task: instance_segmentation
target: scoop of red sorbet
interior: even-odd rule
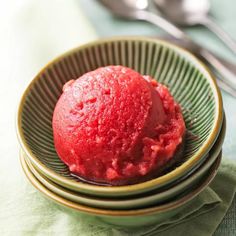
[[[59,99],[55,108],[53,118],[53,130],[55,147],[58,154],[62,161],[67,164],[71,172],[86,180],[115,185],[122,185],[137,182],[141,182],[147,176],[161,168],[172,158],[178,146],[182,143],[182,139],[185,131],[185,126],[179,105],[174,101],[167,88],[153,80],[150,77],[141,75],[132,69],[121,66],[107,66],[85,74],[78,79],[67,82],[63,88],[63,93]]]

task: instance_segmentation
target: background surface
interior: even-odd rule
[[[129,22],[114,18],[94,0],[39,0],[12,0],[6,1],[0,0],[0,94],[0,151],[1,155],[0,162],[0,209],[6,209],[0,212],[0,235],[7,235],[34,234],[38,235],[47,233],[51,235],[57,231],[50,226],[52,221],[58,221],[62,228],[67,226],[69,222],[83,222],[82,218],[66,211],[58,217],[57,212],[61,210],[59,206],[50,204],[47,200],[31,186],[25,178],[20,166],[18,154],[19,149],[15,133],[15,116],[18,102],[23,91],[36,73],[49,61],[61,53],[80,44],[93,40],[99,37],[117,35],[157,35],[164,32],[149,24],[141,22]],[[224,105],[227,119],[227,133],[224,148],[224,156],[236,160],[236,100],[223,92]],[[236,29],[235,25],[236,15],[236,2],[232,0],[212,0],[212,13],[220,25],[236,39]],[[235,61],[236,60],[211,33],[201,27],[192,28],[186,31],[198,41],[223,56]],[[230,230],[223,226],[228,222],[224,222],[216,235],[230,235]],[[65,229],[64,235],[73,235]],[[39,213],[41,209],[45,209],[45,214]],[[89,225],[84,223],[84,229]],[[232,210],[228,214],[234,214]],[[235,203],[232,207],[236,208]],[[88,227],[96,227],[92,225]]]

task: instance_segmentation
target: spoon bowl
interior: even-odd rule
[[[117,1],[105,0],[101,0],[100,3],[104,5],[104,6],[112,11],[116,16],[121,17],[128,19],[140,19],[139,14],[140,11],[145,10],[145,8],[139,6],[142,4],[137,4],[138,0],[121,0]],[[145,0],[144,0],[145,2],[147,1]]]
[[[209,0],[200,0],[196,1],[190,0],[153,0],[155,4],[164,16],[172,22],[177,25],[186,26],[203,25],[216,35],[230,50],[232,52],[236,55],[236,44],[235,40],[218,25],[209,15],[210,8],[210,4]]]
[[[131,8],[137,10],[143,10],[147,9],[149,5],[148,0],[121,0],[118,2],[123,2],[123,4],[125,4]]]
[[[205,20],[208,16],[208,15],[210,8],[210,4],[208,0],[200,0],[196,1],[188,0],[154,0],[155,3],[163,14],[173,22],[179,25],[195,25],[205,22]]]

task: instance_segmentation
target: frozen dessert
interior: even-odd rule
[[[180,106],[176,103],[166,87],[147,76],[143,76],[137,72],[129,68],[122,66],[108,66],[94,70],[83,75],[78,79],[67,82],[63,88],[63,92],[56,105],[53,116],[53,131],[55,147],[60,158],[69,168],[72,173],[82,179],[99,184],[120,185],[124,185],[142,182],[146,180],[157,176],[161,174],[165,168],[176,159],[176,155],[182,149],[185,131],[185,125]]]

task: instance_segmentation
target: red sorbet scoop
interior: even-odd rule
[[[147,175],[163,165],[173,156],[177,146],[181,143],[185,128],[180,109],[168,92],[166,88],[150,80],[149,77],[144,77],[133,70],[122,66],[108,66],[85,74],[75,81],[70,81],[65,84],[62,94],[55,108],[53,118],[53,128],[55,148],[62,161],[68,165],[71,172],[86,180],[115,185],[122,185],[137,182]],[[171,99],[166,99],[167,109],[162,100],[166,96]],[[160,95],[158,89],[159,86],[162,90]]]

